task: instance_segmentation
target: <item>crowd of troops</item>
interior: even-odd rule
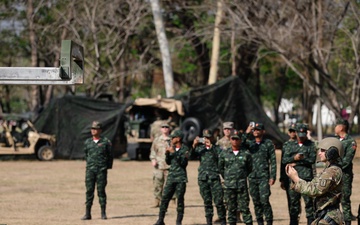
[[[241,132],[235,129],[233,122],[223,122],[223,136],[220,140],[214,136],[212,130],[204,129],[201,137],[196,137],[189,148],[183,144],[184,133],[180,130],[176,130],[170,134],[170,125],[165,121],[159,126],[160,132],[154,139],[151,149],[150,158],[154,171],[153,175],[155,207],[159,207],[159,217],[154,225],[165,225],[164,219],[170,201],[177,202],[177,214],[176,225],[181,225],[184,214],[184,197],[186,190],[187,176],[186,169],[190,155],[195,156],[200,160],[198,171],[198,186],[204,205],[206,225],[214,224],[214,204],[217,214],[216,222],[223,225],[228,224],[233,225],[240,222],[250,225],[255,221],[260,225],[272,225],[274,221],[272,207],[270,203],[271,188],[275,183],[277,173],[275,147],[271,140],[264,138],[265,128],[262,123],[250,123],[246,130]],[[348,133],[349,125],[347,120],[338,119],[335,128],[335,138],[325,138],[318,143],[311,138],[307,124],[291,124],[288,130],[289,140],[283,143],[280,172],[280,187],[285,190],[287,199],[290,225],[298,225],[301,211],[301,197],[304,201],[305,211],[308,225],[323,224],[338,225],[342,224],[349,225],[354,218],[351,212],[351,203],[350,199],[353,179],[352,163],[356,149],[356,142]],[[324,171],[317,175],[316,168],[317,153],[319,149],[318,158],[326,165]],[[253,218],[249,208],[250,195],[253,201],[255,218]],[[340,213],[340,204],[343,211]]]

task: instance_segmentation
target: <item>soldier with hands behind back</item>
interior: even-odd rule
[[[91,208],[93,203],[95,187],[97,183],[97,190],[99,201],[101,208],[101,219],[107,219],[106,212],[106,194],[105,190],[107,183],[107,170],[112,168],[113,160],[112,150],[112,146],[111,142],[108,138],[101,136],[102,128],[102,124],[97,121],[92,121],[91,132],[92,137],[86,140],[84,144],[84,149],[86,164],[86,176],[85,180],[86,190],[86,212],[82,220],[91,220]]]

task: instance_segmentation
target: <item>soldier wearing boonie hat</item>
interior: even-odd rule
[[[353,171],[353,160],[356,152],[357,146],[355,139],[351,137],[348,133],[349,128],[349,124],[348,120],[339,117],[336,121],[336,125],[334,129],[337,139],[339,139],[343,146],[344,150],[344,156],[342,159],[343,183],[341,203],[343,211],[344,217],[345,225],[350,225],[352,220],[357,219],[352,215],[351,206],[351,199],[353,176],[354,176]]]

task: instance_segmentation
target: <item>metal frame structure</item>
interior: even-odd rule
[[[67,85],[84,84],[84,60],[83,47],[70,40],[63,40],[61,44],[60,68],[52,67],[0,67],[0,84],[21,85]]]

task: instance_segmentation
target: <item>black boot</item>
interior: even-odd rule
[[[253,225],[253,222],[249,222],[251,223],[245,223],[245,225]]]
[[[164,221],[165,213],[160,212],[159,215],[159,217],[157,221],[154,225],[165,225]]]
[[[184,214],[178,214],[177,216],[176,225],[182,225],[183,215]]]
[[[101,206],[101,219],[106,220],[107,219],[106,212],[106,206]]]
[[[264,225],[264,221],[263,218],[261,218],[257,219],[257,221],[258,225]]]
[[[299,223],[298,221],[298,217],[297,216],[295,217],[290,217],[290,225],[298,225]]]
[[[212,221],[212,217],[208,216],[210,217],[206,217],[206,224],[208,225],[212,225],[213,224]]]
[[[265,222],[268,222],[265,224],[269,225],[273,225],[273,220],[269,220]]]
[[[229,225],[236,225],[236,222],[230,222]]]
[[[222,219],[224,220],[221,220],[221,225],[226,225],[226,219]]]
[[[91,206],[86,206],[86,211],[85,215],[80,219],[82,220],[91,220]]]

